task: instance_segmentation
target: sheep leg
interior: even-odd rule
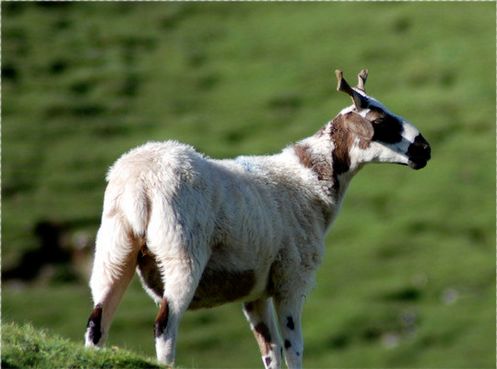
[[[245,303],[243,307],[243,311],[248,321],[259,346],[261,353],[263,362],[266,369],[279,369],[281,365],[281,344],[280,344],[271,301],[269,298],[262,298],[251,302]]]
[[[194,258],[188,258],[188,260],[177,259],[173,262],[167,262],[163,259],[159,258],[159,264],[164,284],[164,294],[160,303],[160,307],[155,321],[154,330],[156,352],[158,361],[167,365],[173,366],[175,359],[175,349],[179,323],[182,316],[190,304],[192,300],[207,260],[203,260],[205,258],[198,258],[196,261],[202,260],[202,263],[193,262]]]
[[[284,349],[284,355],[287,366],[290,369],[298,369],[302,368],[303,352],[303,340],[301,324],[301,314],[303,302],[303,297],[296,295],[283,298],[279,297],[275,298],[275,307],[279,322],[280,331],[282,336]]]
[[[105,220],[99,230],[97,237],[95,257],[90,282],[90,286],[94,304],[94,308],[89,318],[85,335],[85,347],[101,347],[105,343],[113,316],[122,297],[133,276],[139,247],[139,240],[128,233],[116,217],[110,217]]]

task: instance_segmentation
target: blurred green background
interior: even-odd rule
[[[2,321],[30,322],[81,343],[91,304],[87,282],[88,256],[99,221],[107,169],[123,152],[148,140],[178,139],[215,158],[278,152],[284,145],[314,133],[350,101],[335,91],[334,69],[341,68],[351,83],[361,68],[369,68],[368,92],[414,123],[432,144],[432,161],[421,172],[391,165],[366,167],[351,184],[340,216],[328,236],[325,259],[304,310],[305,366],[315,368],[495,368],[495,15],[495,3],[180,3],[2,3]],[[181,325],[176,364],[185,367],[261,367],[258,350],[238,303],[214,309],[187,313]],[[119,309],[108,342],[154,357],[152,326],[157,309],[135,280]]]

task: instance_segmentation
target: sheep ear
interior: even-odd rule
[[[353,112],[349,112],[343,117],[345,125],[349,131],[354,133],[359,136],[371,140],[374,134],[374,130],[372,124],[366,119],[362,117],[358,114]]]
[[[337,87],[337,91],[345,92],[347,94],[351,97],[355,106],[359,111],[367,107],[368,103],[366,99],[360,94],[352,88],[350,86],[343,76],[343,72],[340,70],[336,70],[335,73],[338,83]]]

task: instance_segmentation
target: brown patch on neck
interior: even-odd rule
[[[294,147],[295,153],[299,159],[299,161],[303,166],[308,168],[312,168],[312,159],[309,146],[307,145],[296,144]]]
[[[332,175],[332,170],[328,162],[324,158],[320,158],[315,155],[313,155],[309,146],[304,144],[295,144],[294,147],[295,153],[299,159],[300,163],[305,167],[310,168],[317,176],[318,180],[322,180],[326,181],[331,179]]]
[[[309,168],[316,174],[318,180],[322,181],[331,182],[331,185],[327,184],[327,190],[331,191],[334,184],[332,169],[330,164],[326,160],[326,158],[321,158],[321,160],[317,157],[313,155],[309,146],[304,144],[296,144],[294,147],[295,153],[299,159],[299,161],[304,167]],[[331,219],[331,212],[328,205],[321,200],[323,199],[315,198],[314,203],[321,211],[325,224],[328,225]]]
[[[374,128],[370,122],[355,112],[351,112],[335,117],[332,123],[330,137],[334,144],[334,149],[332,154],[333,164],[333,177],[335,184],[335,188],[338,193],[339,185],[338,176],[349,171],[351,163],[350,154],[350,150],[356,138],[359,139],[358,145],[360,149],[365,149],[369,147],[374,133]]]
[[[353,138],[346,126],[346,121],[344,115],[338,115],[334,120],[331,128],[330,137],[335,146],[332,154],[333,160],[333,175],[338,185],[337,176],[346,172],[349,170],[351,162],[349,152],[351,146],[353,142]]]
[[[331,128],[330,138],[333,143],[334,147],[332,154],[333,166],[333,187],[337,196],[340,191],[340,181],[338,180],[338,176],[349,171],[351,162],[349,153],[353,143],[354,143],[354,137],[348,126],[348,122],[345,115],[339,115],[334,118]]]

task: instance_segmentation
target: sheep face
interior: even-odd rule
[[[421,169],[426,165],[431,155],[431,150],[427,141],[413,125],[382,107],[377,103],[359,111],[353,106],[346,109],[334,119],[332,131],[342,131],[342,136],[347,136],[347,141],[351,164],[351,170],[365,163],[372,162],[382,162],[403,164],[415,169]],[[336,147],[340,144],[335,142]]]
[[[331,129],[332,136],[339,136],[333,140],[336,147],[343,145],[347,146],[350,159],[350,166],[352,170],[359,167],[368,162],[382,162],[404,164],[416,170],[425,167],[431,156],[431,149],[428,142],[412,124],[401,117],[389,111],[382,103],[366,94],[364,90],[364,84],[367,77],[367,72],[363,71],[359,74],[359,85],[355,88],[351,88],[338,70],[337,75],[339,82],[338,90],[345,92],[352,97],[353,105],[342,110],[333,121]]]

